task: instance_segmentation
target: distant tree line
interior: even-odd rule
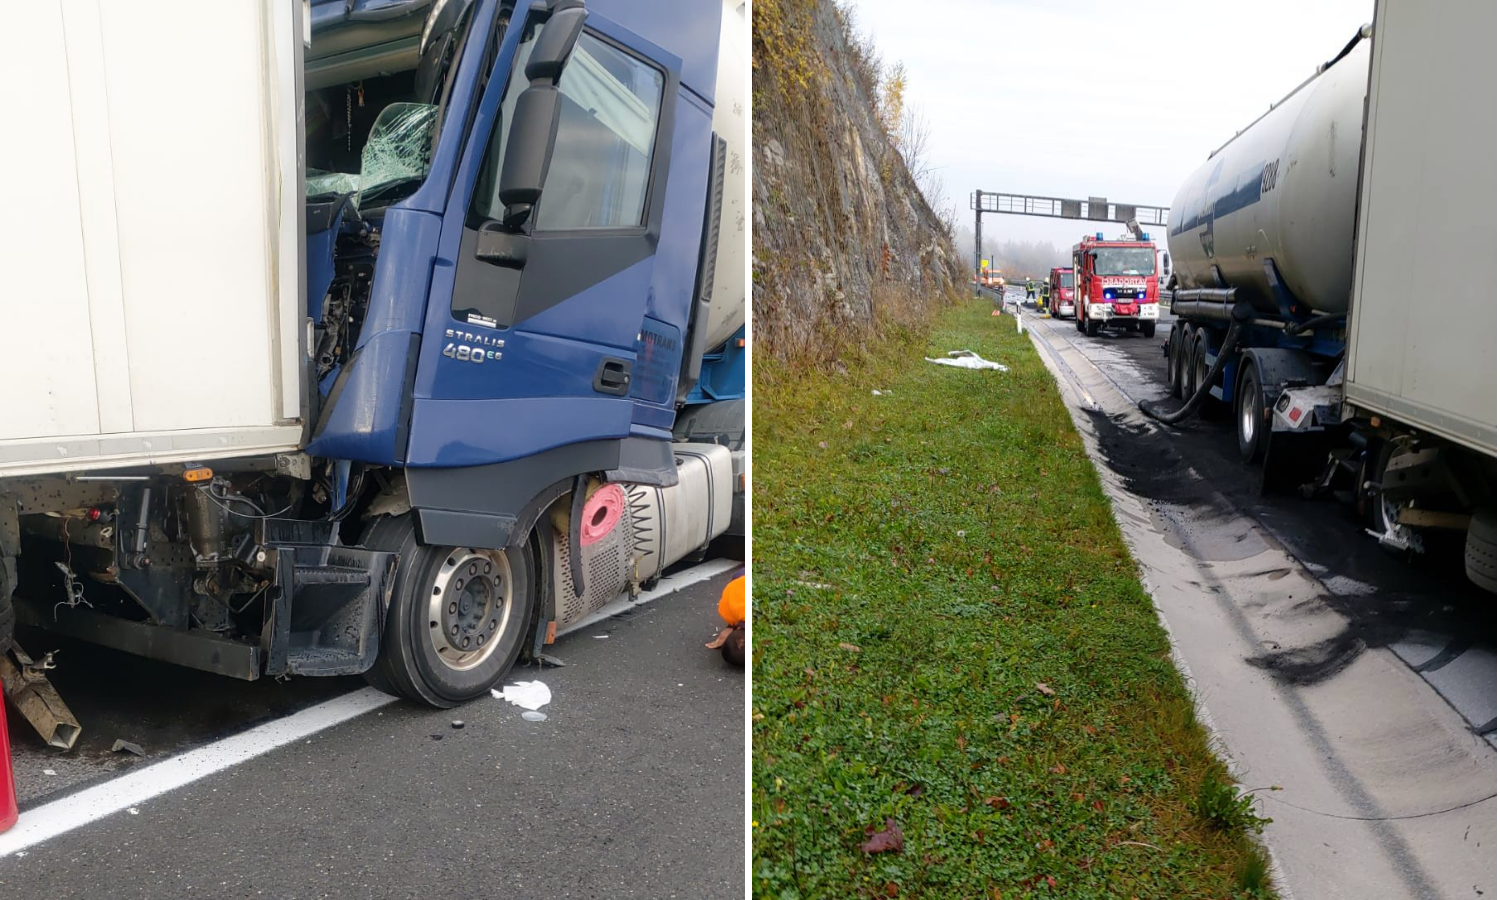
[[[1007,281],[1023,280],[1028,276],[1035,278],[1045,278],[1053,267],[1065,267],[1070,265],[1070,250],[1046,241],[1031,242],[1012,240],[1002,242],[997,239],[987,237],[983,243],[983,254]],[[955,229],[955,244],[960,256],[972,270],[975,239],[972,228],[960,223]]]

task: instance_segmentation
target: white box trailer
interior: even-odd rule
[[[0,477],[234,456],[297,449],[305,424],[302,247],[302,25],[293,4],[240,0],[214,5],[212,36],[205,35],[202,4],[188,0],[112,3],[39,0],[10,8],[0,44],[0,75],[10,136],[0,144],[0,171],[7,172],[7,214],[0,225]]]
[[[1377,3],[1362,157],[1345,393],[1348,404],[1421,429],[1493,457],[1496,453],[1496,192],[1496,8],[1494,4],[1388,2]]]

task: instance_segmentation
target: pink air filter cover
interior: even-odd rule
[[[623,514],[625,498],[622,488],[616,484],[607,484],[595,492],[585,503],[582,515],[581,534],[581,546],[587,547],[604,537],[615,527]]]

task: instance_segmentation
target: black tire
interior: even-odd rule
[[[15,642],[15,601],[9,599],[15,587],[10,579],[9,571],[15,571],[15,559],[0,556],[0,656],[10,652],[10,645]]]
[[[1095,337],[1099,334],[1101,326],[1100,321],[1093,319],[1087,319],[1085,326],[1085,334],[1090,337]]]
[[[367,548],[398,553],[395,589],[386,616],[377,663],[364,677],[375,688],[436,708],[449,708],[482,696],[510,671],[532,633],[538,601],[535,555],[530,544],[501,551],[474,551],[467,548],[432,547],[418,544],[411,516],[381,517],[366,534],[364,544]],[[436,647],[428,602],[435,593],[453,588],[455,600],[472,597],[475,591],[463,592],[464,572],[454,572],[453,562],[463,563],[466,553],[476,566],[488,560],[496,567],[492,579],[484,579],[484,591],[509,591],[509,603],[503,616],[497,616],[489,647],[477,661],[452,660]],[[495,557],[479,557],[478,553],[493,553]],[[486,603],[498,600],[488,593]]]
[[[1198,378],[1199,373],[1198,358],[1203,349],[1201,335],[1197,330],[1192,329],[1185,336],[1186,351],[1183,355],[1184,372],[1183,377],[1183,394],[1184,400],[1191,399],[1196,393],[1199,385]]]
[[[1196,333],[1194,362],[1195,370],[1195,385],[1202,385],[1213,367],[1207,361],[1207,350],[1211,335],[1207,329],[1199,328]],[[1225,409],[1229,408],[1229,403],[1217,400],[1210,394],[1205,399],[1198,412],[1199,417],[1206,421],[1217,421]],[[1233,399],[1231,390],[1229,401]]]
[[[1145,321],[1140,324],[1140,331],[1143,337],[1148,338],[1154,337],[1156,326],[1156,321]]]
[[[1470,581],[1491,593],[1496,593],[1496,512],[1492,509],[1475,512],[1470,520],[1465,546],[1465,571]]]
[[[1356,491],[1356,511],[1366,529],[1381,533],[1385,530],[1381,490],[1378,486],[1383,482],[1385,470],[1395,450],[1395,442],[1384,439],[1371,449],[1367,449],[1364,464],[1361,468],[1359,484]],[[1366,484],[1372,484],[1377,486],[1366,488]]]
[[[1075,313],[1075,324],[1076,330],[1080,333],[1084,333],[1085,329],[1084,320]]]
[[[1180,362],[1182,329],[1179,325],[1173,325],[1168,337],[1166,354],[1167,366],[1167,382],[1169,395],[1174,398],[1182,399],[1182,390]]]
[[[1265,415],[1264,392],[1258,369],[1250,358],[1242,358],[1235,396],[1234,417],[1238,448],[1242,461],[1248,464],[1259,462],[1264,456],[1269,441],[1270,427]]]

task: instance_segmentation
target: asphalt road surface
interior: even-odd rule
[[[1174,447],[1211,480],[1219,492],[1269,530],[1317,576],[1338,608],[1353,624],[1340,645],[1329,648],[1331,657],[1343,658],[1371,647],[1389,647],[1494,747],[1496,743],[1496,598],[1469,583],[1456,556],[1409,559],[1388,553],[1369,537],[1347,507],[1331,500],[1307,501],[1289,493],[1262,495],[1258,469],[1241,463],[1228,410],[1206,421],[1196,419],[1171,428]],[[1072,321],[1032,317],[1032,324],[1070,342],[1095,364],[1112,385],[1132,401],[1161,399],[1167,396],[1162,344],[1175,319],[1165,315],[1154,337],[1109,330],[1092,339],[1078,334]]]
[[[1019,314],[1062,391],[1173,643],[1175,660],[1194,691],[1201,719],[1237,779],[1255,792],[1257,811],[1275,820],[1264,831],[1284,897],[1363,898],[1367,897],[1456,898],[1495,894],[1495,597],[1469,585],[1456,559],[1426,558],[1414,562],[1386,554],[1336,501],[1305,501],[1294,494],[1261,494],[1260,471],[1241,464],[1227,414],[1166,427],[1143,416],[1135,402],[1165,397],[1160,329],[1154,339],[1107,331],[1091,339],[1078,333],[1072,321],[1055,321],[1025,309]]]
[[[701,646],[718,630],[717,599],[729,575],[724,573],[562,638],[550,649],[567,667],[514,671],[505,681],[541,680],[553,693],[543,721],[524,721],[521,708],[488,697],[452,711],[434,711],[370,694],[359,679],[243,683],[103,651],[65,644],[56,683],[85,726],[85,738],[70,755],[50,751],[19,721],[11,722],[23,823],[145,772],[153,763],[186,759],[341,701],[373,703],[378,708],[14,853],[0,861],[0,889],[14,897],[462,897],[672,898],[741,897],[744,892],[744,674]],[[117,736],[143,745],[145,759],[108,751]]]

